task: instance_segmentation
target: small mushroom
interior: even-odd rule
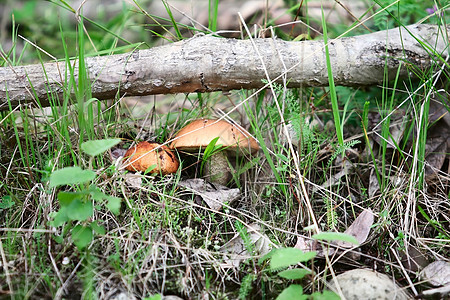
[[[205,150],[212,140],[218,137],[216,145],[221,145],[223,149],[210,157],[205,169],[205,176],[211,181],[225,186],[231,178],[231,174],[228,165],[227,157],[235,157],[240,154],[254,154],[259,150],[259,146],[256,140],[241,127],[223,120],[205,119],[199,119],[192,122],[183,128],[178,132],[169,148],[189,152],[197,152]]]
[[[130,171],[144,171],[152,166],[156,167],[149,172],[164,175],[176,172],[179,166],[178,160],[172,151],[167,146],[156,143],[143,141],[127,150],[124,157],[127,159],[125,168]]]

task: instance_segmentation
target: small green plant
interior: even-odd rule
[[[331,242],[332,241],[340,241],[350,243],[356,245],[354,246],[359,246],[359,243],[354,236],[345,233],[335,232],[322,232],[312,236],[313,239],[327,241]]]
[[[268,260],[270,260],[269,267],[269,272],[277,272],[277,276],[285,279],[298,281],[302,279],[306,276],[312,274],[312,270],[305,267],[301,268],[295,267],[300,263],[312,260],[318,253],[314,251],[304,252],[302,250],[294,248],[279,248],[272,251],[260,259],[259,265],[263,264]],[[277,296],[276,300],[285,300],[289,299],[292,300],[315,299],[339,299],[339,297],[334,293],[330,291],[316,292],[310,295],[304,294],[303,287],[298,284],[291,284],[286,288]]]
[[[91,255],[87,246],[94,240],[94,234],[104,235],[105,231],[104,227],[100,225],[98,221],[91,221],[94,213],[94,208],[99,208],[101,203],[114,214],[118,214],[120,209],[121,199],[104,193],[94,184],[90,183],[98,177],[92,169],[85,170],[79,167],[75,166],[57,170],[51,173],[49,187],[52,188],[63,186],[71,186],[74,191],[62,191],[58,192],[57,196],[60,206],[60,210],[51,214],[52,220],[49,225],[56,227],[63,227],[62,234],[54,237],[57,242],[63,243],[65,233],[70,233],[72,241],[75,245],[83,253],[82,266],[84,293],[84,299],[95,299],[94,270],[95,258]],[[90,156],[89,165],[91,169],[93,158],[121,142],[120,139],[91,140],[81,144],[80,149]]]
[[[300,141],[298,146],[300,147],[300,153],[310,153],[317,148],[317,140],[314,135],[314,131],[310,127],[307,121],[302,117],[300,113],[295,113],[290,120],[297,138]]]
[[[444,227],[440,221],[432,219],[425,211],[422,207],[423,206],[418,205],[418,210],[420,213],[429,223],[435,230],[439,232],[438,237],[438,238],[442,238],[448,241],[446,242],[449,242],[450,240],[450,236],[446,234]]]
[[[13,207],[15,203],[12,199],[12,197],[8,195],[4,195],[6,196],[2,196],[2,198],[0,200],[0,210],[5,209],[7,209]]]
[[[398,247],[396,248],[400,251],[404,251],[405,249],[405,244],[404,242],[406,238],[406,236],[403,231],[399,230],[397,234],[397,237],[394,238],[394,241],[398,242]]]
[[[362,141],[356,140],[353,140],[346,142],[341,145],[337,145],[335,150],[331,157],[328,161],[327,166],[327,168],[330,168],[332,163],[337,157],[337,156],[341,154],[343,155],[347,149],[351,149],[352,148],[356,145],[360,143]]]
[[[375,0],[376,3],[381,7],[380,12],[374,15],[374,24],[377,29],[382,30],[388,29],[398,25],[399,21],[403,23],[409,24],[414,23],[423,18],[427,16],[429,9],[434,7],[434,1],[422,1],[408,0],[396,1],[394,2],[390,0]]]
[[[305,252],[296,248],[281,248],[273,250],[261,258],[258,265],[265,265],[268,260],[270,261],[268,269],[269,273],[277,273],[276,276],[289,280],[300,281],[306,276],[312,274],[312,270],[303,265],[301,268],[298,267],[299,263],[305,263],[315,258],[318,252],[314,251]],[[297,283],[293,283],[286,288],[278,295],[277,300],[285,300],[289,299],[293,300],[310,299],[341,299],[335,293],[327,290],[320,292],[315,292],[310,295],[304,294],[303,287]],[[341,241],[350,243],[355,245],[359,245],[359,243],[354,236],[337,232],[322,232],[312,236],[313,239],[325,241]]]
[[[97,202],[102,203],[114,214],[119,214],[121,199],[105,194],[95,185],[90,183],[97,177],[95,172],[91,170],[84,170],[79,167],[68,167],[54,171],[50,176],[50,188],[68,185],[73,187],[76,191],[60,191],[57,196],[60,206],[59,211],[53,213],[53,219],[50,224],[55,227],[65,226],[63,232],[70,231],[73,243],[81,250],[90,244],[94,237],[94,233],[101,234],[105,233],[104,228],[99,225],[98,221],[91,221]],[[86,142],[81,145],[81,149],[93,159],[93,157],[102,153],[120,142],[120,139],[106,139]],[[55,237],[57,242],[62,242],[64,236]],[[72,228],[74,221],[79,223]]]
[[[247,230],[247,227],[241,222],[238,219],[235,223],[236,229],[240,236],[243,241],[246,250],[251,256],[255,255],[254,249],[254,245]],[[239,292],[239,299],[246,299],[252,289],[252,285],[254,281],[257,278],[255,274],[250,273],[245,276],[242,280],[241,285]],[[255,263],[253,260],[252,258],[252,262]]]
[[[161,300],[162,298],[163,297],[159,294],[157,294],[147,297],[143,298],[143,300]]]
[[[241,282],[241,286],[239,290],[239,299],[247,299],[252,289],[252,285],[256,278],[256,275],[254,274],[249,274],[245,275]]]
[[[334,206],[335,206],[335,202],[333,198],[327,197],[323,197],[323,200],[325,204],[327,210],[326,214],[327,218],[327,224],[330,229],[335,229],[338,223],[338,216]]]
[[[211,31],[215,32],[217,30],[218,10],[219,0],[209,0],[208,9],[208,27]]]
[[[210,158],[219,151],[221,150],[222,146],[221,144],[217,145],[216,144],[218,140],[221,137],[217,137],[210,141],[210,142],[206,148],[205,148],[202,159],[200,169],[200,173],[203,174],[203,170],[205,165]]]

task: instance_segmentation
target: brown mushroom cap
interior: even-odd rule
[[[215,145],[222,145],[232,152],[238,149],[246,153],[254,154],[259,150],[259,146],[256,140],[252,137],[243,129],[224,120],[204,119],[199,119],[192,122],[183,128],[178,132],[170,146],[170,148],[191,152],[206,148],[213,139],[219,137]]]
[[[152,143],[144,141],[139,143],[127,150],[125,154],[125,158],[128,159],[125,163],[127,164],[126,169],[130,171],[143,171],[147,170],[150,166],[155,165],[155,168],[149,172],[154,173],[165,175],[176,172],[179,166],[178,160],[172,151],[166,146],[162,146],[157,143]],[[156,147],[161,147],[159,148],[155,150]]]

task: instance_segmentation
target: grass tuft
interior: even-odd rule
[[[121,53],[187,38],[198,32],[221,34],[220,22],[222,1],[209,0],[203,20],[199,14],[184,22],[180,16],[188,12],[163,1],[160,16],[141,1],[133,1],[134,7],[124,6],[112,16],[88,16],[65,1],[48,1],[45,5],[32,0],[22,7],[1,6],[10,11],[9,32],[0,45],[0,67],[11,68],[20,64],[39,62],[44,70],[47,57],[61,61],[63,97],[59,98],[48,89],[49,108],[40,104],[13,106],[7,95],[7,111],[0,111],[0,176],[0,294],[11,299],[57,298],[116,299],[121,297],[151,299],[172,295],[188,298],[235,299],[270,299],[290,296],[334,299],[336,295],[327,290],[325,284],[335,275],[354,268],[373,268],[392,277],[415,297],[426,287],[415,275],[421,269],[406,262],[413,257],[421,261],[448,260],[450,247],[449,158],[447,123],[449,79],[446,57],[416,37],[419,44],[427,49],[437,64],[429,71],[408,61],[400,61],[396,74],[386,74],[382,86],[353,88],[335,86],[329,46],[333,38],[409,24],[417,21],[439,24],[443,34],[446,29],[448,4],[432,1],[370,1],[357,20],[332,22],[340,10],[325,6],[314,16],[314,1],[292,2],[274,13],[269,6],[241,21],[256,22],[255,36],[277,32],[287,39],[323,39],[330,88],[311,87],[288,89],[289,77],[283,86],[265,78],[270,90],[159,96],[135,98],[117,96],[103,103],[92,97],[91,83],[85,62],[87,56]],[[192,191],[179,182],[200,177],[204,162],[217,150],[214,140],[203,155],[178,153],[182,167],[177,173],[166,176],[126,172],[120,153],[142,139],[167,143],[187,123],[198,117],[221,118],[238,123],[257,139],[262,150],[254,157],[241,157],[228,165],[234,176],[227,188],[239,190],[239,195],[223,205],[223,210],[212,210],[204,200],[205,194],[220,198],[220,189]],[[367,239],[356,248],[330,254],[336,240],[353,241],[345,232],[363,210],[369,208],[374,212],[375,222]],[[399,80],[400,67],[406,67],[414,77]],[[241,37],[253,35],[234,24],[229,24]],[[285,17],[296,19],[296,23],[278,24]],[[266,25],[276,25],[274,31],[267,30]],[[433,13],[426,12],[437,5]]]

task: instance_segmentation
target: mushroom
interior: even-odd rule
[[[195,152],[204,151],[211,141],[217,138],[216,146],[221,145],[222,149],[210,157],[206,164],[204,175],[212,182],[224,185],[228,183],[231,178],[231,174],[228,165],[227,157],[236,157],[239,153],[244,154],[254,154],[259,150],[259,146],[256,140],[241,127],[223,120],[205,119],[197,119],[180,130],[176,135],[171,143],[170,148],[189,152]]]
[[[126,167],[125,168],[130,171],[144,171],[152,166],[156,167],[149,172],[164,175],[176,172],[179,166],[179,163],[177,158],[167,146],[152,142],[143,141],[127,150],[125,154],[125,158],[128,158]]]

